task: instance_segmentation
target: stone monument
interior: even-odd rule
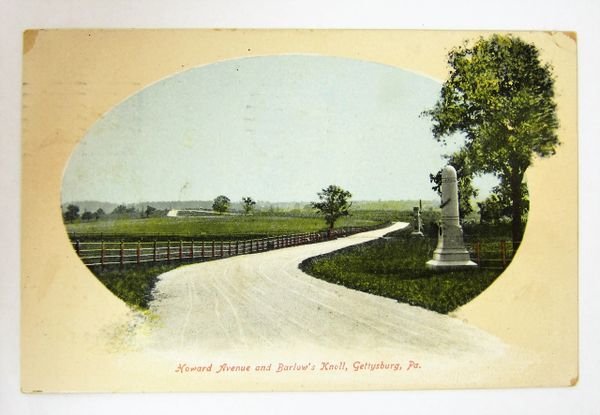
[[[425,264],[428,268],[438,270],[446,270],[476,267],[478,265],[470,260],[470,256],[464,245],[462,228],[459,221],[459,208],[457,174],[453,166],[448,165],[442,169],[441,202],[441,220],[439,225],[438,240],[437,246],[433,254],[433,258]]]
[[[411,236],[415,236],[422,237],[424,236],[422,222],[421,213],[422,205],[420,200],[419,203],[419,207],[415,207],[413,208],[414,220],[415,218],[414,229],[412,233],[411,231]]]

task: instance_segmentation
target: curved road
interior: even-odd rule
[[[161,276],[154,290],[155,299],[151,304],[152,324],[139,332],[136,340],[144,349],[158,352],[204,356],[211,353],[246,353],[250,351],[269,352],[292,350],[348,350],[359,352],[398,353],[430,359],[439,358],[450,361],[460,358],[496,358],[502,355],[505,347],[498,339],[457,319],[384,298],[352,290],[316,279],[300,271],[298,264],[304,259],[378,238],[389,232],[406,227],[406,223],[397,223],[387,228],[358,234],[331,241],[230,258],[180,267]]]

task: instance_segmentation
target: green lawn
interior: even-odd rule
[[[72,238],[84,239],[99,239],[101,235],[105,239],[116,239],[135,240],[140,239],[169,238],[207,240],[238,240],[288,234],[320,231],[326,228],[324,220],[319,217],[308,217],[272,216],[256,215],[258,216],[221,216],[199,217],[180,217],[176,218],[158,217],[141,219],[104,219],[96,221],[67,224],[67,230]],[[364,227],[382,224],[382,220],[352,216],[338,219],[335,228],[352,227]]]
[[[121,269],[117,266],[108,266],[103,269],[96,267],[90,268],[94,274],[111,292],[131,306],[135,308],[147,309],[152,297],[151,293],[158,279],[158,276],[182,265],[181,263],[164,263],[160,264],[143,264],[131,266]]]
[[[431,238],[411,238],[405,234],[395,239],[381,239],[368,243],[348,248],[326,255],[306,260],[300,265],[301,269],[309,274],[326,281],[373,294],[383,296],[445,314],[468,302],[484,290],[495,280],[502,270],[480,269],[456,271],[439,273],[426,269],[425,264],[431,257],[436,241]]]

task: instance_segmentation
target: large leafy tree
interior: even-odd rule
[[[471,46],[467,43],[450,51],[448,61],[450,68],[449,76],[442,87],[440,97],[434,108],[426,112],[433,120],[433,134],[438,141],[445,142],[445,137],[461,131],[466,138],[462,149],[473,172],[495,174],[509,199],[511,206],[513,245],[516,249],[522,237],[523,227],[522,215],[524,206],[523,178],[534,157],[546,157],[554,154],[559,141],[557,135],[558,123],[554,98],[554,81],[550,66],[541,62],[538,49],[532,44],[527,43],[516,37],[508,35],[493,35],[486,39],[480,38]]]
[[[352,204],[349,200],[352,196],[350,192],[345,190],[338,186],[334,185],[331,185],[317,194],[319,198],[320,202],[311,202],[311,206],[323,215],[330,231],[332,230],[336,221],[341,217],[349,215],[349,210]]]

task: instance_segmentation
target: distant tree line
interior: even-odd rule
[[[137,209],[132,206],[128,207],[124,204],[121,204],[116,207],[108,214],[101,208],[99,208],[94,212],[86,210],[80,214],[81,210],[79,206],[74,204],[69,204],[63,212],[63,220],[67,223],[72,223],[78,220],[85,222],[95,221],[106,217],[119,218],[147,218],[155,216],[164,216],[167,211],[165,210],[159,210],[154,207],[147,205],[145,209]]]

